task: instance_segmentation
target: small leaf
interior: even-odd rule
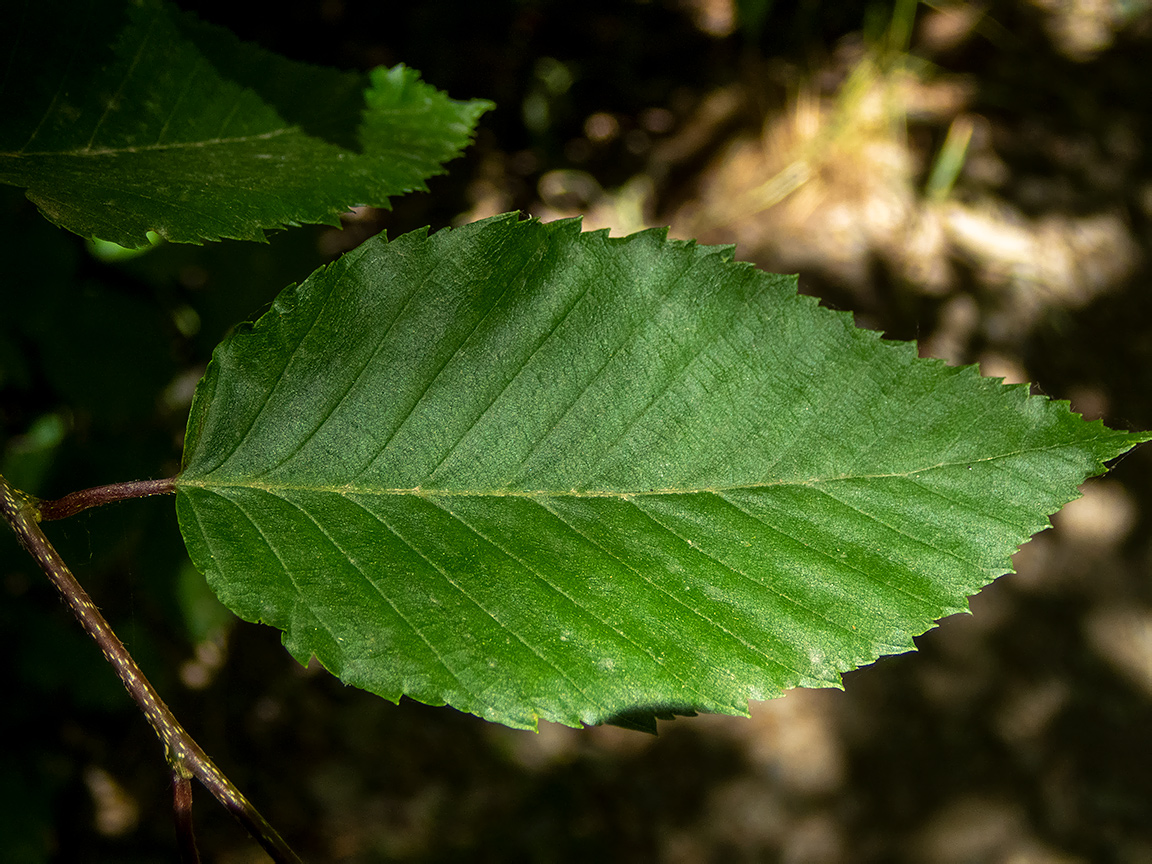
[[[543,718],[569,724],[621,721],[644,726],[654,716],[696,711],[745,714],[748,699],[767,699],[792,686],[838,686],[841,672],[903,650],[940,616],[966,610],[966,597],[1011,567],[1009,556],[1110,459],[1149,437],[1086,423],[1062,404],[917,356],[913,344],[887,342],[795,292],[795,280],[731,261],[731,250],[666,240],[659,230],[614,240],[570,221],[544,224],[504,216],[449,231],[373,240],[281,295],[270,312],[220,345],[193,402],[176,505],[189,552],[223,600],[242,617],[281,627],[287,648],[302,662],[314,655],[340,678],[394,700],[404,695],[524,728]]]
[[[49,220],[74,232],[131,247],[146,246],[148,230],[177,243],[224,238],[262,240],[266,229],[304,223],[339,224],[338,215],[356,205],[388,206],[388,197],[419,189],[467,144],[476,121],[492,104],[481,100],[458,102],[420,81],[417,73],[402,66],[375,70],[367,77],[286,61],[157,0],[66,2],[24,1],[0,8],[0,101],[7,113],[0,129],[0,182],[21,186]]]

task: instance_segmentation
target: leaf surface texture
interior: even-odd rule
[[[918,359],[911,343],[887,342],[795,292],[795,280],[732,261],[730,250],[667,240],[660,230],[614,239],[570,221],[544,224],[504,216],[452,230],[371,241],[282,295],[264,317],[222,343],[195,395],[176,503],[189,552],[223,600],[241,616],[282,628],[287,648],[302,662],[314,655],[341,679],[396,701],[402,694],[524,728],[543,718],[573,725],[610,721],[648,725],[655,716],[693,712],[746,713],[748,699],[767,699],[793,686],[838,686],[841,672],[906,649],[939,617],[967,609],[966,598],[1010,568],[1010,555],[1076,493],[1078,484],[1144,437],[1085,422],[1060,404],[939,361]]]
[[[113,0],[21,0],[0,7],[0,101],[6,112],[0,127],[0,182],[21,186],[49,220],[76,233],[134,247],[145,246],[148,230],[177,243],[224,238],[261,240],[265,230],[303,223],[339,224],[339,215],[356,205],[388,206],[388,197],[419,189],[468,143],[475,124],[490,102],[456,102],[420,80],[417,72],[399,65],[363,76],[292,62],[250,44],[157,0],[124,3]]]

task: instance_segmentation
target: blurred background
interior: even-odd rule
[[[545,219],[576,215],[619,235],[657,224],[707,243],[737,244],[737,256],[776,272],[799,272],[801,289],[894,339],[917,339],[922,353],[1020,382],[1118,428],[1152,429],[1152,160],[1145,144],[1152,129],[1152,11],[1147,0],[1012,0],[873,3],[754,0],[493,0],[487,3],[284,0],[271,16],[250,5],[207,0],[180,5],[292,59],[356,70],[403,62],[455,97],[493,99],[473,146],[423,193],[394,200],[394,210],[351,212],[343,229],[305,228],[279,233],[265,245],[163,246],[129,260],[53,228],[14,189],[0,188],[0,236],[8,275],[0,321],[0,469],[15,485],[47,499],[90,485],[175,474],[190,397],[214,346],[235,323],[261,315],[278,290],[377,232],[453,225],[512,209]],[[973,616],[954,616],[916,641],[920,650],[847,674],[843,691],[801,691],[752,707],[752,719],[703,717],[662,722],[659,737],[607,727],[578,731],[544,723],[538,736],[407,701],[395,706],[292,662],[272,630],[235,621],[186,562],[170,500],[136,500],[48,525],[49,534],[184,724],[306,859],[319,862],[432,861],[879,862],[1152,863],[1152,530],[1152,448],[1142,447],[1121,462],[1016,555],[1016,570],[972,599]],[[0,637],[9,648],[0,729],[0,858],[6,862],[175,860],[163,751],[97,651],[14,542],[0,541]],[[228,815],[197,786],[195,816],[204,860],[232,864],[267,860]]]

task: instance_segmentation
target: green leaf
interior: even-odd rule
[[[747,705],[795,686],[838,686],[840,672],[913,647],[912,639],[942,616],[966,610],[966,597],[1011,567],[1009,556],[1110,459],[1150,436],[1109,430],[1026,390],[918,357],[912,344],[887,342],[795,292],[795,281],[731,261],[731,250],[666,240],[661,230],[611,240],[604,232],[580,233],[577,221],[541,224],[504,216],[449,231],[373,240],[281,295],[268,314],[220,345],[193,402],[177,501],[180,524],[194,562],[227,605],[244,618],[282,627],[286,646],[301,662],[313,655],[344,680],[394,700],[404,694],[523,728],[542,718],[575,725],[695,712],[746,713]]]
[[[286,61],[157,0],[64,2],[23,1],[0,7],[0,99],[6,115],[0,127],[0,182],[21,186],[49,220],[76,233],[134,247],[146,245],[149,230],[178,243],[224,238],[262,240],[267,229],[302,223],[338,224],[339,214],[356,205],[388,206],[388,197],[426,188],[423,182],[467,145],[478,117],[492,105],[484,100],[457,102],[419,80],[418,73],[402,66],[376,69],[367,77]]]

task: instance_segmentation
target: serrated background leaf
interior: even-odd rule
[[[134,247],[144,246],[149,229],[177,243],[224,238],[261,240],[265,230],[303,223],[338,224],[339,214],[356,205],[388,206],[388,197],[419,189],[468,143],[476,121],[492,104],[482,100],[457,102],[419,80],[418,72],[399,66],[362,76],[287,61],[155,0],[34,3],[27,0],[0,9],[0,102],[6,109],[0,128],[0,182],[21,186],[49,220],[76,233]]]
[[[731,261],[731,250],[667,241],[659,230],[615,240],[572,223],[518,223],[512,215],[440,233],[371,241],[282,295],[266,316],[221,344],[193,402],[176,505],[190,555],[224,601],[242,617],[282,627],[286,646],[302,662],[313,655],[344,680],[396,700],[403,694],[527,728],[542,718],[575,725],[702,711],[736,713],[793,685],[836,686],[841,672],[903,650],[938,617],[966,609],[966,597],[1011,567],[1009,556],[1110,459],[1146,437],[1084,422],[1060,404],[937,361],[918,359],[912,344],[886,342],[795,292],[794,280]]]

